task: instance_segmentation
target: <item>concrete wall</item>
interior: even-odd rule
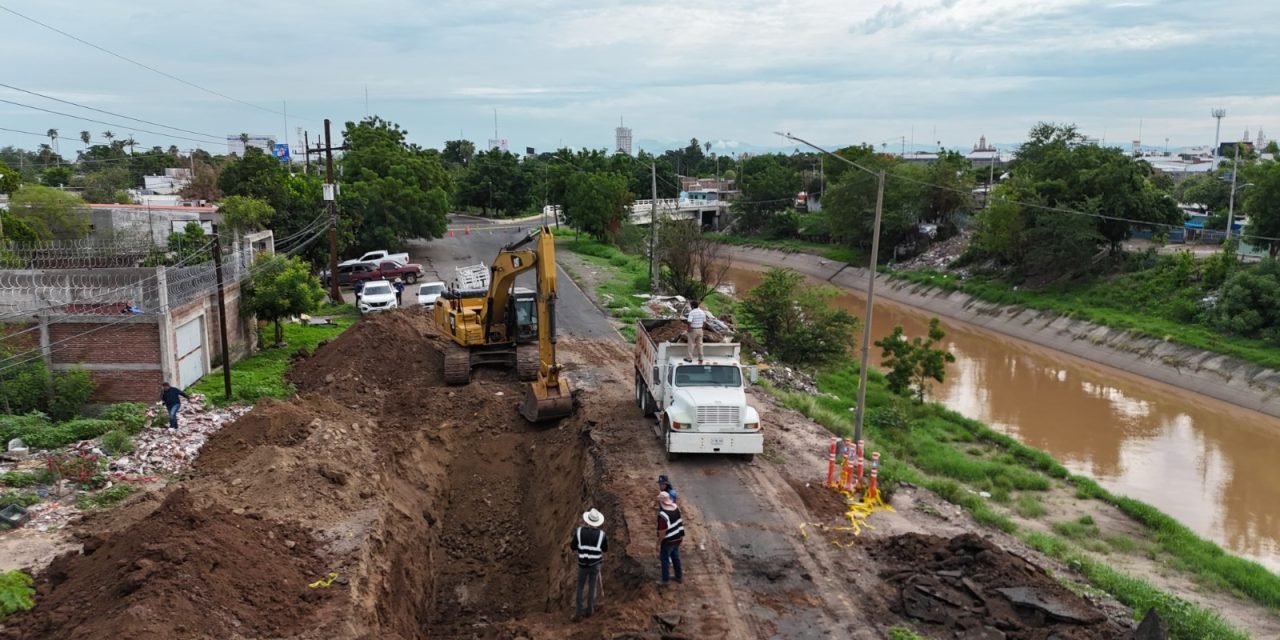
[[[894,279],[885,274],[877,274],[876,296],[912,307],[938,316],[956,320],[1083,358],[1280,418],[1280,372],[1229,357],[1045,312],[982,302],[962,293],[951,293]],[[730,253],[735,261],[789,268],[848,289],[865,291],[869,271],[807,254],[733,246]]]

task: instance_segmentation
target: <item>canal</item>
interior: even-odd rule
[[[1074,473],[1088,475],[1113,492],[1147,502],[1238,555],[1255,559],[1274,571],[1280,570],[1280,420],[1190,392],[1105,367],[1076,357],[943,318],[946,346],[956,357],[943,384],[935,384],[930,398],[1052,455]],[[895,325],[902,325],[908,337],[926,333],[929,315],[904,305],[878,299],[873,318],[874,340],[889,334]],[[740,293],[758,284],[765,267],[737,262],[727,276]],[[862,319],[866,298],[859,292],[843,291],[834,302]],[[879,363],[879,350],[873,346],[872,363]]]

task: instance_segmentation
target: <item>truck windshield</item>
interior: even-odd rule
[[[738,387],[742,386],[741,371],[738,366],[720,365],[685,365],[677,367],[675,375],[675,385],[679,387],[714,386],[725,386]]]

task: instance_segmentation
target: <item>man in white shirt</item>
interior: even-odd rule
[[[687,337],[689,345],[689,357],[683,358],[687,362],[693,362],[692,358],[696,357],[698,363],[702,364],[703,354],[703,328],[707,318],[706,312],[700,308],[699,302],[695,300],[690,302],[691,309],[688,314],[686,320],[689,326]]]

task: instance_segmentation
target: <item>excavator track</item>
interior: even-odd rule
[[[446,384],[455,385],[463,385],[470,383],[471,369],[471,360],[470,353],[467,349],[455,346],[444,351],[444,380]]]
[[[516,358],[516,368],[519,381],[529,382],[536,380],[540,366],[540,360],[538,351],[536,347],[521,347],[517,349]]]

